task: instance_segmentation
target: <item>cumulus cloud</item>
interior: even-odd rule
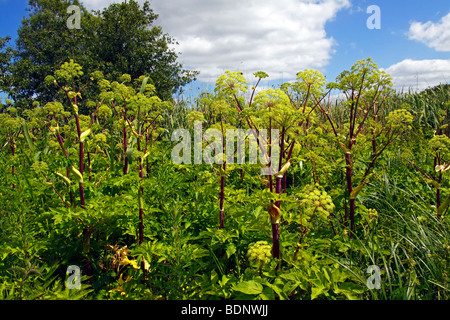
[[[442,83],[448,83],[450,79],[450,60],[437,59],[423,60],[417,60],[407,59],[389,67],[385,71],[392,76],[395,89],[400,90],[416,89],[421,90],[438,85]]]
[[[209,82],[213,81],[227,69],[243,71],[247,75],[260,70],[267,72],[272,80],[295,78],[296,73],[306,68],[321,69],[329,63],[335,42],[333,38],[326,35],[325,24],[334,18],[338,11],[351,5],[349,0],[277,0],[248,0],[244,1],[232,0],[154,0],[150,4],[159,17],[156,23],[162,26],[163,30],[175,38],[179,44],[175,49],[181,53],[179,59],[185,68],[201,71],[199,80]],[[113,2],[104,0],[84,0],[85,6],[90,9],[99,9]]]
[[[431,21],[425,22],[427,23],[415,22],[411,23],[410,28],[408,34],[409,39],[419,41],[436,50],[437,51],[446,52],[450,51],[450,12],[437,23]]]

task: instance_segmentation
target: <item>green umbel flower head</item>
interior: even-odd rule
[[[271,252],[271,245],[270,245],[265,241],[259,241],[249,245],[249,248],[247,254],[250,263],[258,267],[261,267],[268,262],[269,262],[272,255]]]
[[[303,210],[303,218],[308,220],[313,214],[324,220],[327,220],[330,213],[332,213],[335,207],[332,201],[332,199],[322,187],[318,184],[305,186],[302,192],[298,194],[301,201],[301,206]]]

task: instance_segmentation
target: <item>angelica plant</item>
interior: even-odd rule
[[[291,164],[291,160],[297,139],[301,138],[300,132],[323,97],[319,97],[321,93],[324,80],[323,76],[310,70],[298,73],[298,82],[292,85],[288,84],[283,85],[282,89],[269,89],[256,92],[257,87],[263,78],[269,77],[266,73],[261,71],[253,74],[258,79],[247,100],[243,95],[249,90],[247,81],[240,72],[227,72],[216,81],[216,92],[237,110],[242,123],[246,123],[260,149],[260,157],[269,171],[267,188],[272,192],[279,195],[286,191],[286,176]],[[268,201],[268,212],[271,218],[273,246],[273,254],[275,258],[280,258],[279,241],[279,229],[281,210],[281,201]],[[267,138],[260,134],[263,129],[268,131]],[[272,136],[273,130],[278,130],[279,136]],[[275,154],[275,150],[279,150],[279,154]]]
[[[445,135],[436,135],[428,141],[428,151],[434,155],[434,170],[433,174],[428,174],[412,161],[408,160],[408,162],[412,165],[422,174],[426,181],[432,185],[436,190],[436,196],[435,201],[437,218],[440,219],[445,215],[450,205],[450,194],[443,202],[441,193],[444,181],[443,178],[450,168],[450,138]]]
[[[381,147],[373,149],[372,159],[365,169],[363,174],[358,184],[355,183],[354,148],[364,135],[369,123],[369,115],[377,114],[384,106],[384,98],[392,85],[392,78],[384,71],[379,70],[377,65],[369,58],[355,63],[350,70],[343,71],[336,79],[336,83],[329,83],[328,88],[342,91],[345,96],[343,106],[348,112],[347,124],[340,129],[330,116],[330,104],[321,104],[320,109],[328,121],[345,160],[345,177],[348,201],[348,211],[346,202],[345,209],[345,221],[350,223],[350,237],[355,229],[355,202],[358,194],[367,182],[366,180],[376,161],[387,147],[391,143],[403,132],[407,129],[412,119],[411,114],[405,110],[392,113],[388,117],[386,126],[376,134],[382,141]]]
[[[232,129],[236,129],[235,125],[237,120],[236,114],[236,110],[229,105],[223,98],[209,97],[204,97],[198,102],[201,111],[191,110],[187,116],[187,121],[190,126],[194,125],[197,132],[201,132],[201,137],[202,143],[196,147],[202,150],[204,155],[203,160],[210,165],[219,182],[219,229],[224,229],[225,203],[225,193],[226,179],[230,171],[229,163],[235,163],[235,157],[237,150],[231,155],[227,155],[226,148],[228,145],[227,134],[227,130]],[[202,124],[205,124],[208,128],[204,133],[203,131]],[[215,154],[214,157],[210,157],[213,150]],[[208,118],[204,118],[206,113]]]
[[[143,185],[144,173],[144,161],[150,154],[149,148],[152,142],[161,133],[158,126],[162,119],[162,113],[165,108],[170,107],[168,103],[163,102],[160,98],[155,95],[156,91],[155,86],[149,82],[149,78],[142,76],[132,82],[129,74],[123,74],[118,81],[111,82],[105,79],[98,82],[101,90],[100,96],[107,106],[110,105],[116,115],[122,118],[120,124],[123,132],[122,141],[123,175],[127,175],[130,166],[136,159],[140,179],[138,191],[139,220],[138,243],[141,244],[144,240],[144,225],[143,221],[144,209],[144,189]],[[149,170],[147,162],[147,175]],[[139,89],[134,88],[138,86]]]
[[[270,89],[259,92],[255,95],[257,87],[261,80],[269,76],[266,73],[261,71],[253,74],[258,79],[252,90],[248,104],[242,94],[248,91],[247,81],[243,76],[242,72],[233,72],[227,71],[225,75],[219,77],[216,83],[216,92],[230,104],[235,107],[241,119],[245,121],[253,135],[261,152],[260,157],[269,170],[269,183],[268,187],[271,192],[275,191],[277,194],[281,194],[281,179],[288,169],[290,165],[290,156],[292,152],[292,145],[288,156],[283,163],[285,148],[285,142],[284,138],[288,131],[292,126],[296,119],[296,110],[292,107],[286,94],[281,89]],[[279,239],[280,207],[281,201],[274,202],[269,199],[267,209],[271,217],[272,231],[272,253],[275,258],[280,258]],[[273,159],[272,150],[272,144],[279,144],[281,151],[276,163],[271,163],[269,159]],[[272,140],[272,129],[276,129],[281,130],[281,138]],[[269,134],[266,138],[260,134],[261,129],[268,130]],[[275,175],[275,190],[274,190],[273,177]]]
[[[225,147],[227,143],[226,129],[236,129],[235,125],[241,124],[243,119],[240,116],[244,108],[245,100],[242,95],[248,90],[247,80],[243,76],[242,72],[232,72],[227,70],[224,75],[220,76],[216,82],[215,90],[217,97],[214,99],[208,99],[205,96],[201,101],[203,105],[207,105],[208,119],[217,119],[211,128],[219,131],[221,139],[219,146],[222,146],[222,150],[219,150],[219,156],[223,159],[220,159],[218,173],[220,177],[219,208],[219,228],[224,228],[224,210],[225,184],[227,173],[227,161],[234,163],[235,155],[233,154],[229,160],[226,156]],[[257,138],[257,134],[254,127],[247,118],[247,122],[255,137]],[[258,82],[267,75],[263,73],[255,73],[259,78]],[[250,105],[258,83],[253,89],[252,96],[250,100]]]
[[[80,206],[84,207],[86,205],[85,198],[83,174],[85,165],[84,160],[85,155],[84,144],[85,139],[91,134],[91,128],[82,128],[80,124],[79,109],[78,102],[82,97],[81,93],[86,87],[90,81],[95,79],[91,76],[89,80],[83,84],[77,86],[76,81],[84,75],[81,66],[72,60],[61,65],[61,68],[55,71],[54,76],[47,76],[45,80],[47,84],[53,84],[58,87],[60,91],[64,93],[67,99],[70,104],[75,117],[76,128],[79,147],[79,156],[78,169],[73,166],[71,168],[74,175],[79,185]],[[62,142],[61,137],[58,137],[59,143]]]
[[[75,118],[76,136],[78,143],[78,168],[73,165],[69,165],[69,150],[67,150],[70,139],[65,141],[59,131],[59,126],[52,127],[47,123],[49,130],[53,133],[65,155],[68,161],[68,168],[70,166],[70,174],[68,169],[66,176],[59,174],[70,186],[71,182],[71,177],[74,177],[78,183],[79,196],[80,200],[80,207],[86,210],[86,203],[84,185],[85,157],[85,141],[92,132],[92,122],[90,116],[79,115],[79,103],[82,98],[82,91],[93,81],[100,78],[102,75],[97,72],[92,73],[87,80],[83,80],[84,73],[81,66],[72,60],[68,62],[63,63],[59,69],[55,71],[53,75],[48,75],[45,79],[46,84],[56,86],[65,97],[70,105]],[[91,237],[94,227],[83,224],[84,227],[82,232],[83,238],[83,252],[85,256],[86,267],[88,276],[92,274],[91,263],[89,256]],[[47,108],[48,115],[47,120],[51,120],[55,113],[63,113],[62,103],[56,102],[54,103],[48,103],[43,109]]]
[[[298,112],[298,122],[289,138],[295,146],[294,152],[304,160],[312,165],[313,169],[313,178],[315,182],[320,182],[319,174],[317,168],[319,166],[323,168],[327,166],[327,162],[322,160],[323,157],[316,155],[328,147],[327,137],[324,137],[324,131],[319,120],[319,112],[320,105],[329,92],[325,90],[326,78],[318,71],[310,69],[306,69],[297,73],[297,81],[282,84],[281,89],[288,95],[290,102]],[[285,175],[283,189],[286,190],[286,177]]]
[[[14,161],[16,150],[16,141],[19,134],[21,130],[21,125],[19,119],[16,117],[14,117],[14,109],[8,113],[0,113],[0,124],[2,135],[5,139],[2,143],[3,143],[1,149],[3,152],[3,149],[9,147],[11,154],[12,159],[11,170],[11,175],[14,176],[16,172]],[[12,182],[12,188],[15,188],[15,184]],[[12,113],[13,115],[8,114]]]

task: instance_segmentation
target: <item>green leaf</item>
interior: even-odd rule
[[[80,141],[83,142],[85,141],[86,137],[90,135],[91,131],[91,129],[89,128],[80,135]]]
[[[133,155],[133,149],[130,147],[128,147],[126,151],[126,155],[128,159],[129,164],[131,165],[133,160],[132,153]]]
[[[326,292],[327,290],[327,288],[322,284],[320,284],[317,286],[312,287],[311,292],[311,300],[313,300],[319,296],[321,294]]]
[[[226,252],[227,258],[230,258],[232,254],[233,255],[236,251],[236,247],[233,243],[229,243],[226,248]]]
[[[142,164],[143,162],[150,154],[150,152],[148,152],[142,156],[141,160]]]
[[[357,187],[353,189],[350,195],[350,199],[356,199],[357,196],[362,189],[365,185],[367,183],[366,180],[368,180],[373,174],[373,173],[369,175],[357,186]]]
[[[245,294],[254,295],[259,294],[263,292],[263,286],[259,283],[254,280],[249,280],[251,281],[244,281],[237,284],[233,286],[233,290],[241,292]]]
[[[437,208],[437,212],[438,216],[442,216],[442,215],[445,211],[450,205],[450,196]]]
[[[288,297],[284,291],[283,293],[283,291],[280,287],[275,284],[271,284],[270,282],[266,282],[263,284],[270,288],[279,296],[280,300],[287,300],[288,298]],[[282,279],[277,279],[280,280]]]
[[[83,177],[81,173],[78,169],[73,166],[71,166],[71,170],[73,174],[74,172],[75,177],[77,181],[77,182],[82,183],[83,183]]]
[[[149,77],[145,77],[142,83],[140,90],[140,94],[144,94],[145,89],[148,81],[149,79]]]
[[[29,134],[27,124],[25,119],[23,119],[23,123],[24,133],[25,137],[30,148],[34,153],[35,150],[35,146]]]
[[[58,172],[55,172],[55,174],[62,178],[64,181],[70,185],[71,183],[70,179],[62,174]]]
[[[436,189],[440,189],[441,188],[441,184],[440,184],[436,181],[434,180],[426,179],[427,182],[432,184]]]
[[[63,144],[63,148],[66,150],[68,150],[72,145],[71,140],[70,138],[66,138]]]
[[[365,289],[359,285],[351,282],[344,282],[346,283],[341,283],[338,288],[333,291],[338,294],[340,293],[345,295],[347,299],[352,300],[358,300],[361,298],[357,295],[364,293]]]
[[[226,177],[226,170],[223,169],[222,165],[219,165],[219,169],[220,177]]]
[[[346,145],[343,143],[339,141],[338,141],[340,149],[344,152],[344,153],[349,154],[351,153],[350,149],[348,149]]]

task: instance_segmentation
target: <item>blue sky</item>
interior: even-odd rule
[[[227,69],[243,71],[251,84],[253,80],[251,74],[260,70],[266,71],[270,77],[263,87],[294,79],[297,72],[307,68],[320,70],[330,82],[342,71],[349,68],[358,60],[370,57],[381,67],[393,76],[395,85],[398,89],[412,87],[421,89],[441,83],[450,83],[450,0],[413,1],[399,0],[392,1],[382,0],[375,1],[357,0],[322,0],[318,1],[298,0],[152,0],[151,6],[159,16],[157,23],[168,33],[178,40],[179,44],[175,49],[180,52],[180,61],[187,68],[201,71],[198,81],[186,87],[186,96],[194,95],[204,88],[213,89],[216,78]],[[0,0],[0,37],[11,36],[14,40],[23,17],[27,15],[27,0]],[[366,11],[370,5],[379,6],[381,14],[381,29],[367,29],[366,21],[372,15]],[[84,5],[89,9],[100,9],[113,1],[103,0],[84,0]]]

